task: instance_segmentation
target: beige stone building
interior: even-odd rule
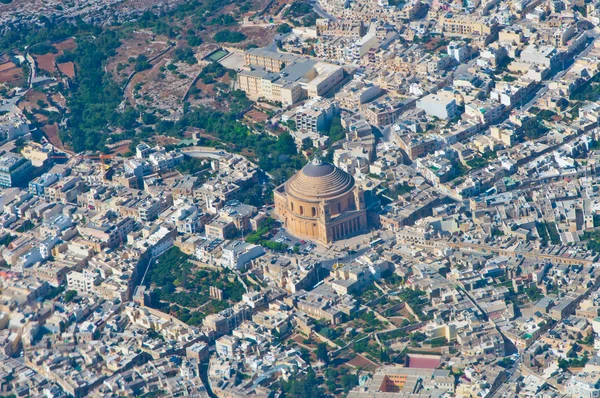
[[[497,29],[497,22],[488,18],[477,18],[472,16],[458,15],[447,17],[443,17],[441,20],[442,27],[444,32],[449,35],[453,35],[469,37],[474,36],[487,37],[493,34]]]
[[[367,221],[363,191],[355,186],[355,182],[352,176],[331,164],[315,159],[286,182],[275,189],[274,194],[276,215],[284,222],[286,230],[296,236],[317,241],[323,244],[348,237],[363,231],[367,228]]]
[[[326,95],[339,86],[344,78],[343,67],[323,62],[317,62],[289,54],[282,54],[265,50],[254,49],[246,51],[246,68],[238,73],[238,81],[240,89],[252,97],[261,97],[270,101],[281,102],[284,106],[292,105],[304,98],[313,98]]]

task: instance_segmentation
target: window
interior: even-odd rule
[[[341,213],[342,211],[342,206],[340,202],[339,201],[337,205],[338,209],[338,213]]]
[[[315,207],[312,207],[312,216],[315,217],[316,217],[317,213],[317,211]]]
[[[294,211],[294,203],[292,202],[290,202],[290,205],[291,211]]]
[[[302,215],[303,215],[304,211],[303,206],[300,206],[299,209],[299,214]]]

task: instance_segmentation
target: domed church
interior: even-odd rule
[[[296,237],[310,239],[325,244],[351,236],[366,230],[367,226],[367,219],[365,207],[364,192],[355,185],[355,181],[352,176],[340,169],[319,159],[314,159],[283,184],[277,187],[274,192],[275,210],[278,217],[284,224],[287,231]]]

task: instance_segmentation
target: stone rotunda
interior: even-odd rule
[[[367,227],[367,220],[363,190],[355,186],[355,182],[352,176],[340,169],[319,159],[314,159],[283,184],[274,190],[275,210],[276,214],[284,224],[287,231],[295,236],[312,240],[325,244],[357,234],[365,231]]]

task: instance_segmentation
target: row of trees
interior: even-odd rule
[[[238,43],[243,41],[247,38],[243,33],[229,30],[225,29],[218,32],[212,38],[218,43]]]

